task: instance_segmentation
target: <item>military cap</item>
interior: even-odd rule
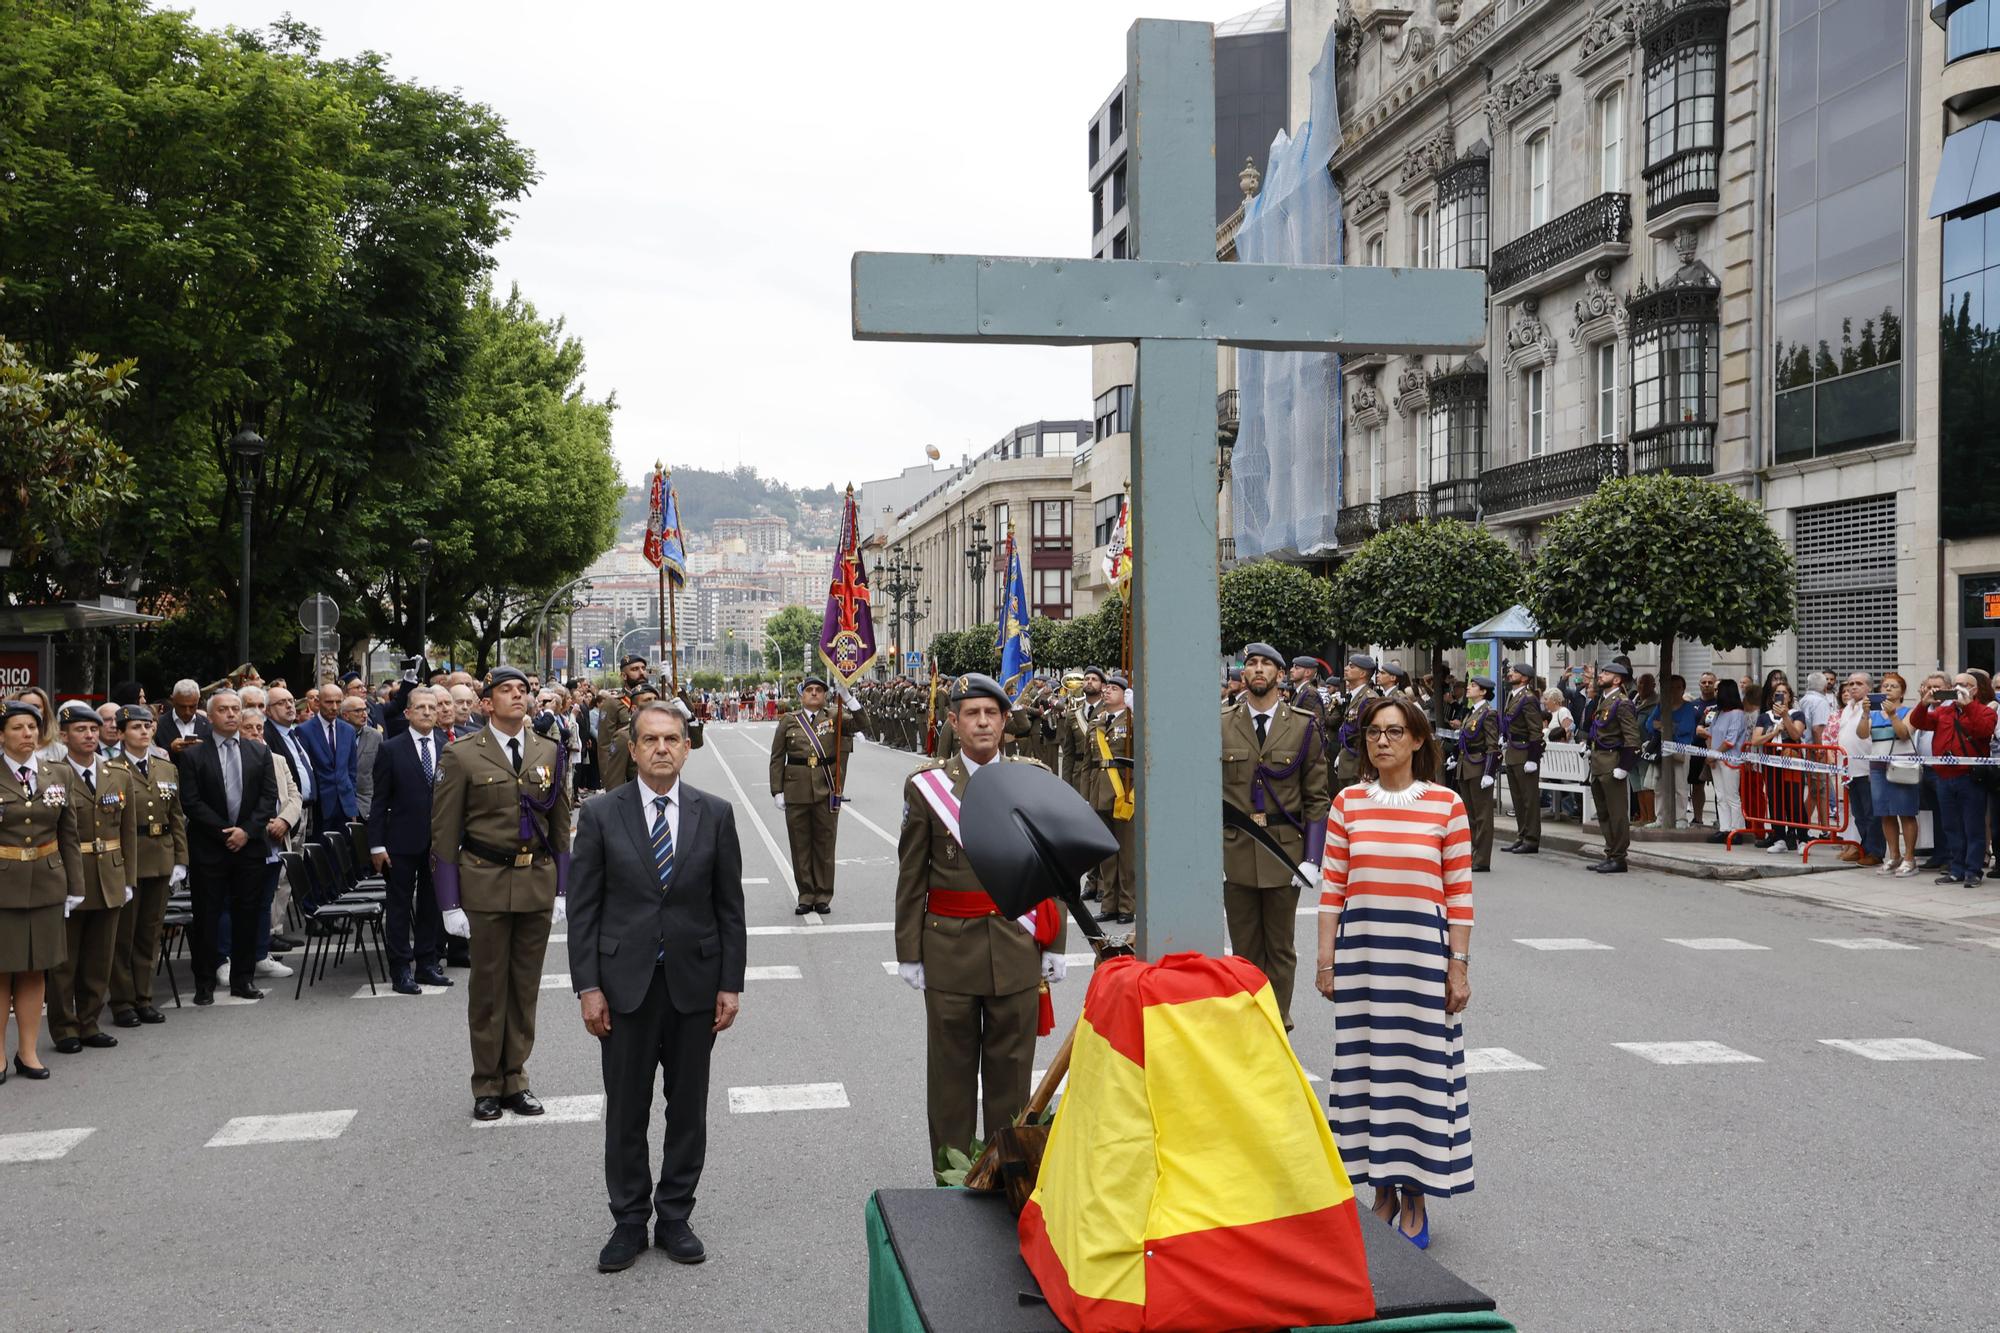
[[[1096,675],[1101,681],[1105,681],[1109,679],[1104,668],[1093,665],[1085,668],[1082,674],[1086,677],[1092,675]]]
[[[816,685],[823,689],[829,688],[827,680],[817,673],[809,673],[800,681],[799,688],[801,692],[807,687]]]
[[[1496,692],[1495,683],[1491,677],[1483,676],[1470,677],[1468,683],[1480,686],[1489,697]]]
[[[142,704],[128,704],[119,709],[116,718],[116,725],[121,730],[135,722],[152,722],[156,720],[151,708]]]
[[[1356,653],[1350,655],[1347,660],[1347,666],[1368,672],[1373,673],[1379,669],[1376,659],[1364,653]]]
[[[1117,853],[1117,840],[1086,802],[1067,782],[1037,763],[996,763],[981,766],[966,783],[960,817],[962,841],[967,860],[1004,915],[1020,915],[1048,897],[1070,903],[1073,913],[1080,910],[1077,885],[1084,872]]]
[[[1505,665],[1504,674],[1511,676],[1517,675],[1525,680],[1532,679],[1532,674],[1530,668],[1523,664],[1510,662]]]
[[[1243,679],[1243,672],[1239,669],[1232,669],[1227,673],[1227,678],[1231,683],[1241,682]]]
[[[621,671],[627,666],[636,663],[642,665],[649,665],[648,660],[644,655],[628,653],[621,658],[619,665]]]
[[[956,678],[951,685],[948,701],[953,706],[968,699],[981,698],[990,699],[999,704],[1003,711],[1011,710],[1012,704],[1002,686],[991,677],[982,673],[966,673]]]
[[[1105,684],[1114,684],[1123,689],[1130,690],[1130,680],[1122,673],[1114,671],[1104,676]]]
[[[1409,680],[1409,672],[1399,663],[1391,661],[1381,664],[1380,671],[1394,676],[1399,683],[1407,684]]]
[[[1259,641],[1246,644],[1241,653],[1246,665],[1252,656],[1263,656],[1275,664],[1282,664],[1286,660],[1276,648],[1267,643]],[[1299,665],[1298,660],[1294,659],[1291,665]]]
[[[517,668],[510,666],[501,666],[494,669],[481,690],[481,697],[488,697],[494,689],[507,682],[517,682],[526,687],[528,683],[526,674]]]
[[[1296,668],[1305,668],[1317,671],[1321,668],[1322,664],[1318,658],[1311,655],[1300,655],[1290,658],[1289,666]]]
[[[0,723],[17,715],[30,717],[36,720],[38,730],[42,723],[42,715],[34,705],[21,700],[7,700],[0,709]]]
[[[1633,677],[1633,670],[1629,661],[1620,655],[1598,665],[1601,672],[1610,672],[1628,680]]]
[[[58,727],[64,727],[77,722],[88,722],[101,725],[101,720],[94,706],[82,700],[69,700],[58,707]]]

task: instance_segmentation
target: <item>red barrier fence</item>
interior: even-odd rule
[[[1841,835],[1847,831],[1851,813],[1845,785],[1847,754],[1840,744],[1773,744],[1749,752],[1749,761],[1740,766],[1740,791],[1746,828],[1729,832],[1725,842],[1733,850],[1734,838],[1745,831],[1762,840],[1791,830],[1803,835],[1802,859],[1807,859],[1813,846],[1827,844],[1846,846],[1857,845]],[[1826,771],[1805,771],[1788,766],[1755,764],[1756,756],[1828,766]]]

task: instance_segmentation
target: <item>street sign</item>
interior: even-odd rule
[[[602,669],[603,663],[603,651],[601,645],[590,645],[587,650],[586,663],[588,669],[593,671]]]
[[[330,630],[317,634],[309,629],[299,636],[298,649],[301,654],[312,656],[337,654],[339,650],[339,639],[337,633]]]
[[[909,673],[920,673],[923,668],[923,654],[917,650],[906,653],[904,670]]]
[[[339,623],[340,611],[333,599],[323,594],[316,593],[301,602],[297,610],[298,621],[302,628],[311,631],[330,630]]]

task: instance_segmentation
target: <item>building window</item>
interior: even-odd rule
[[[1535,134],[1528,140],[1526,148],[1525,176],[1527,189],[1528,223],[1529,228],[1539,227],[1550,220],[1550,133],[1545,130]]]
[[[1487,372],[1484,363],[1475,356],[1456,370],[1433,376],[1429,386],[1430,441],[1428,479],[1433,514],[1460,512],[1476,493],[1477,478],[1484,466],[1484,442],[1487,406]]]
[[[1947,63],[1975,54],[2000,48],[2000,5],[1990,0],[1966,0],[1949,12],[1946,22],[1947,46],[1946,57]],[[1939,0],[1933,0],[1934,11]]]
[[[1646,54],[1644,81],[1648,209],[1656,214],[1686,203],[1713,202],[1717,199],[1721,123],[1720,68],[1727,4],[1697,3],[1664,7],[1643,36]],[[1869,0],[1847,0],[1855,8],[1865,7]]]
[[[1547,451],[1548,439],[1548,375],[1545,367],[1535,367],[1527,371],[1525,378],[1525,397],[1527,453],[1530,458],[1537,458]]]
[[[1486,265],[1488,242],[1488,160],[1484,154],[1469,155],[1439,173],[1437,204],[1439,262],[1446,267],[1470,268]]]
[[[1009,503],[1004,502],[992,504],[988,533],[989,539],[995,549],[990,561],[996,564],[1005,559],[1005,543],[1011,520]]]
[[[1905,310],[1908,193],[1908,16],[1889,6],[1845,0],[1802,16],[1788,8],[1778,40],[1772,262],[1776,461],[1794,461],[1899,439],[1903,432],[1902,332]]]
[[[1617,438],[1617,348],[1614,342],[1604,342],[1595,348],[1595,432],[1598,442],[1614,442]]]
[[[1117,522],[1123,498],[1122,493],[1098,499],[1093,505],[1094,537],[1093,546],[1102,547],[1110,542]]]
[[[1624,89],[1622,84],[1613,86],[1598,98],[1599,193],[1615,193],[1624,191],[1623,154],[1624,114]]]
[[[1122,91],[1112,99],[1109,112],[1107,145],[1114,144],[1123,136],[1125,129],[1125,109]]]
[[[1093,237],[1102,233],[1105,224],[1104,191],[1102,185],[1092,193],[1092,231]]]
[[[1383,493],[1386,462],[1385,427],[1379,425],[1368,428],[1367,435],[1368,460],[1369,464],[1367,503],[1374,504],[1380,502]]]
[[[1629,304],[1632,321],[1632,437],[1634,444],[1633,473],[1670,472],[1682,475],[1705,475],[1713,470],[1713,447],[1717,418],[1719,368],[1717,294],[1715,287],[1669,285],[1634,298]]]
[[[1133,386],[1121,384],[1096,397],[1094,409],[1095,427],[1094,440],[1101,441],[1111,436],[1129,432]]]
[[[2000,419],[2000,197],[1983,201],[1984,211],[1946,218],[1943,233],[1943,293],[1938,386],[1940,531],[1947,540],[2000,535],[2000,471],[1990,465],[1994,422]]]
[[[1413,211],[1411,219],[1411,252],[1414,268],[1434,268],[1434,240],[1432,210],[1427,206],[1420,206]]]
[[[1035,549],[1069,548],[1072,538],[1071,515],[1073,502],[1066,500],[1038,500],[1032,502],[1032,538]]]
[[[1127,231],[1122,229],[1113,238],[1111,255],[1112,259],[1123,259],[1128,257]]]
[[[1122,164],[1113,169],[1111,181],[1112,192],[1111,203],[1111,210],[1114,214],[1126,208],[1126,167]]]
[[[1088,135],[1088,166],[1095,166],[1100,157],[1099,124],[1093,123],[1089,126]]]
[[[1365,265],[1379,267],[1386,265],[1386,242],[1384,236],[1377,234],[1367,241],[1365,249]]]
[[[1049,619],[1065,619],[1069,617],[1071,602],[1071,571],[1068,566],[1035,569],[1034,574],[1034,612]]]

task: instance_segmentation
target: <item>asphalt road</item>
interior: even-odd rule
[[[854,1329],[866,1324],[862,1204],[873,1187],[925,1185],[921,1000],[888,972],[895,833],[909,756],[864,743],[856,754],[834,914],[813,924],[792,916],[781,820],[764,794],[769,725],[713,726],[687,780],[739,804],[754,968],[740,1022],[716,1047],[708,1165],[694,1221],[712,1257],[697,1269],[649,1255],[630,1273],[601,1277],[592,1264],[610,1224],[603,1203],[597,1055],[561,982],[544,991],[532,1083],[557,1114],[480,1126],[470,1119],[462,986],[440,996],[368,998],[354,962],[294,1002],[288,989],[257,1005],[172,1010],[166,1026],[123,1032],[116,1051],[47,1056],[56,1078],[0,1086],[0,1264],[9,1275],[8,1328],[587,1327],[662,1316],[698,1330]],[[1601,879],[1566,857],[1505,858],[1478,881],[1470,1045],[1476,1192],[1434,1210],[1434,1256],[1492,1294],[1523,1330],[2000,1328],[1991,1268],[2000,1233],[1989,1198],[2000,1109],[2000,950],[1951,926],[1858,914],[1750,888],[1641,874]],[[1331,1011],[1302,988],[1296,1048],[1312,1074],[1331,1063]],[[1878,1059],[1826,1042],[1914,1039],[1966,1058]],[[1714,1042],[1720,1063],[1659,1063],[1625,1045]],[[1059,1034],[1076,1015],[1088,972],[1056,988]],[[307,1116],[273,1126],[224,1127],[244,1116]],[[565,946],[554,943],[544,970],[567,973]],[[1520,940],[1585,942],[1606,947],[1531,947]],[[1300,917],[1300,947],[1310,957],[1312,918]]]

